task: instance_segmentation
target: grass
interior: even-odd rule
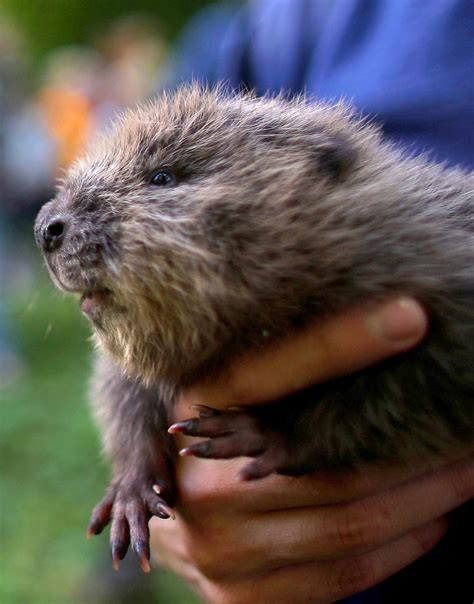
[[[92,355],[91,345],[88,341],[89,328],[77,309],[77,301],[63,296],[55,291],[42,269],[36,268],[28,285],[14,289],[8,299],[16,323],[18,348],[24,363],[24,369],[14,382],[0,389],[0,455],[1,473],[0,496],[0,523],[2,542],[0,557],[0,603],[5,604],[56,604],[117,602],[96,594],[81,595],[85,585],[94,585],[94,569],[109,567],[105,536],[88,542],[84,536],[90,510],[102,495],[108,479],[108,467],[101,461],[99,436],[93,425],[87,406],[87,387]],[[153,587],[158,575],[160,603],[190,604],[197,601],[170,575],[156,572],[151,580]],[[141,604],[137,596],[129,601]]]

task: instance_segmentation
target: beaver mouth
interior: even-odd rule
[[[99,290],[87,291],[82,294],[80,301],[80,309],[87,317],[99,311],[103,307],[107,300],[110,296],[112,292],[108,289],[101,289]]]

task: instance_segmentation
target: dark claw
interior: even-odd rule
[[[116,494],[115,486],[112,485],[108,488],[105,496],[95,507],[92,512],[86,535],[88,539],[95,535],[99,535],[109,523],[111,519],[113,506]]]
[[[111,544],[111,555],[112,553],[113,566],[115,570],[119,570],[120,562],[125,556],[127,552],[128,548],[128,543],[125,543],[117,543]]]
[[[94,535],[98,535],[102,532],[106,525],[106,524],[100,521],[100,519],[94,518],[90,521],[90,522],[87,529],[86,536],[90,540]]]
[[[143,500],[146,510],[149,512],[150,516],[155,515],[163,519],[167,519],[170,518],[175,519],[175,514],[165,501],[157,494],[155,488],[152,488],[154,492],[144,495]]]
[[[204,458],[208,456],[211,450],[211,440],[207,440],[180,450],[179,453],[180,456],[191,456],[204,457]]]
[[[168,501],[166,502],[170,502],[174,499],[174,495],[171,487],[169,484],[163,483],[158,480],[154,482],[152,488],[154,500],[158,495],[158,499],[162,499]]]
[[[189,436],[204,437],[210,437],[212,438],[226,436],[233,433],[233,423],[230,414],[226,416],[195,418],[173,424],[168,430],[171,434],[179,432]]]
[[[150,572],[150,557],[148,520],[154,515],[163,518],[175,518],[173,511],[168,505],[168,495],[172,496],[172,486],[171,481],[167,479],[166,468],[164,466],[163,475],[151,478],[150,473],[135,477],[134,481],[125,476],[121,481],[115,481],[107,491],[106,497],[94,508],[87,532],[88,536],[100,533],[111,520],[110,543],[113,566],[118,571],[121,560],[126,556],[130,543],[136,553],[144,572]]]
[[[243,468],[239,473],[239,478],[243,481],[248,482],[260,479],[266,476],[268,474],[266,473],[262,475],[259,471],[252,468]]]
[[[181,432],[187,435],[193,436],[197,435],[200,422],[198,418],[194,419],[178,422],[174,424],[168,428],[168,433],[172,434]]]
[[[263,424],[258,414],[243,410],[238,407],[234,407],[225,411],[213,412],[208,415],[176,423],[170,428],[170,432],[181,432],[188,436],[203,437],[208,439],[184,448],[179,452],[181,456],[194,456],[207,459],[229,459],[243,456],[260,458],[256,462],[243,469],[240,476],[242,480],[255,480],[289,467],[289,453],[285,446],[285,441],[282,435]],[[289,474],[294,475],[292,468]]]
[[[170,517],[170,515],[166,512],[159,508],[161,507],[159,506],[156,512],[156,516],[157,516],[162,519],[169,519]]]
[[[193,404],[195,405],[191,405],[191,409],[196,410],[199,412],[199,416],[202,417],[212,417],[218,415],[222,414],[221,413],[220,411],[208,406],[200,404]]]
[[[150,572],[151,568],[149,563],[150,555],[150,551],[148,543],[144,541],[138,541],[133,544],[133,548],[137,555],[139,559],[142,570],[146,573]]]
[[[196,418],[176,423],[171,426],[167,431],[172,434],[179,432],[189,436],[215,437],[227,435],[233,433],[232,426],[226,417],[227,421],[223,421],[223,418],[208,417],[206,418]]]
[[[161,518],[166,519],[170,518],[175,519],[175,515],[173,511],[165,504],[161,502],[157,504],[157,509],[156,514]]]

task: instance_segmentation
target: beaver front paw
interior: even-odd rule
[[[150,478],[139,479],[135,476],[134,478],[126,477],[112,481],[107,490],[104,498],[97,504],[92,513],[87,532],[89,538],[102,532],[111,521],[110,540],[111,551],[114,569],[118,570],[121,561],[125,556],[130,545],[137,555],[144,572],[150,572],[150,554],[148,521],[153,515],[164,519],[175,518],[174,513],[160,494],[164,493],[164,486]]]
[[[262,478],[272,473],[277,473],[296,476],[311,471],[311,469],[292,444],[287,431],[269,423],[261,413],[255,413],[238,408],[221,411],[202,405],[194,406],[199,412],[199,417],[175,423],[169,429],[169,433],[180,433],[195,437],[207,437],[208,439],[182,449],[179,455],[213,459],[227,459],[244,456],[257,458],[242,469],[238,475],[244,480],[253,480]]]

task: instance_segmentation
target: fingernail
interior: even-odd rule
[[[384,339],[396,343],[401,343],[419,339],[425,331],[427,324],[427,319],[422,307],[414,300],[410,298],[401,298],[378,309],[373,313],[367,317],[366,322],[369,331],[378,338]]]

